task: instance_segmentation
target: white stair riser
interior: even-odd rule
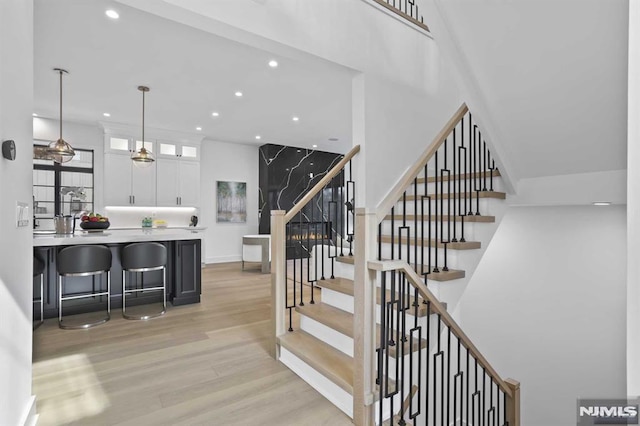
[[[449,190],[448,181],[443,182],[444,193],[455,192],[455,193],[475,191],[477,189],[466,179],[466,191],[465,190],[465,181],[451,180],[451,190]],[[493,191],[500,192],[505,192],[505,186],[500,177],[493,176]],[[434,194],[436,190],[436,182],[429,182],[427,185],[427,194]],[[424,183],[418,183],[418,194],[425,194]],[[407,190],[408,195],[414,195],[414,187],[413,182]],[[489,191],[491,186],[489,173],[487,173],[486,187]],[[439,194],[441,190],[440,182],[437,182],[437,190]],[[481,183],[480,189],[484,188],[482,181]],[[459,190],[458,183],[460,182],[460,188]],[[455,188],[453,187],[455,182]]]
[[[340,254],[340,248],[330,247],[326,245],[317,245],[312,248],[311,256],[309,264],[309,278],[312,280],[321,280],[324,272],[324,278],[327,279],[331,278],[333,272],[334,277],[340,277],[353,280],[354,276],[354,270],[353,265],[337,261],[337,258],[330,258],[329,255],[336,256]],[[348,254],[348,249],[343,253]],[[322,257],[324,257],[324,264],[322,261]]]
[[[279,360],[296,374],[347,415],[353,419],[353,399],[351,395],[335,384],[313,368],[285,348],[281,347]],[[390,400],[383,400],[383,421],[390,417]],[[398,407],[401,402],[398,395],[394,398],[394,407]],[[376,401],[374,405],[376,416],[379,411],[379,401]]]
[[[424,227],[424,238],[429,238],[429,222],[422,223],[419,217],[417,221],[411,220],[404,222],[401,220],[393,220],[393,227],[390,218],[382,222],[382,235],[391,235],[392,228],[395,236],[402,234],[404,238],[408,232],[410,237],[413,238],[417,232],[418,238],[422,238],[422,230]],[[436,238],[440,239],[440,235],[441,229],[445,239],[449,239],[449,226],[451,229],[451,236],[456,236],[459,240],[462,235],[462,222],[458,222],[450,221],[451,225],[445,220],[441,225],[440,221],[435,222],[431,222],[431,238]],[[477,241],[474,236],[478,228],[496,225],[494,223],[488,222],[482,223],[474,222],[464,223],[464,238],[468,241]],[[410,228],[408,231],[403,228]]]
[[[281,346],[279,360],[311,386],[351,418],[353,418],[353,399],[351,395],[321,374],[285,348]]]
[[[324,303],[352,314],[354,313],[354,306],[353,297],[349,295],[326,288],[322,288],[322,302]]]
[[[480,198],[479,206],[474,198],[471,204],[467,198],[466,207],[467,213],[471,212],[475,215],[476,211],[479,211],[481,215],[494,215],[493,203],[502,203],[505,201],[488,198]],[[401,215],[404,213],[413,215],[414,214],[419,215],[423,213],[422,200],[418,200],[417,205],[413,200],[403,203],[400,201],[395,204],[393,215]],[[456,207],[453,206],[453,200],[451,200],[451,214],[464,213],[465,209],[465,203],[463,199],[461,204],[456,203]],[[432,200],[431,212],[432,216],[441,213],[440,203],[436,209],[435,200]],[[445,216],[449,213],[449,205],[446,201],[442,206],[442,211]],[[428,216],[428,203],[425,199],[424,206],[424,214]]]
[[[300,313],[300,329],[320,340],[328,344],[347,355],[353,357],[353,339],[314,319]]]

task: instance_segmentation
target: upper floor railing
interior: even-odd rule
[[[429,28],[424,22],[423,16],[420,12],[418,4],[416,4],[416,0],[371,0],[395,14],[414,24],[425,31],[429,32]]]

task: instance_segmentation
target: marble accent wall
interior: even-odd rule
[[[289,210],[344,156],[340,154],[279,145],[267,144],[260,147],[259,152],[259,232],[265,234],[270,232],[270,222],[271,210]],[[310,222],[328,221],[331,214],[332,228],[339,232],[342,221],[344,199],[341,179],[335,179],[335,188],[326,189],[314,199],[312,205],[303,210],[303,221]],[[332,200],[335,204],[329,205]]]

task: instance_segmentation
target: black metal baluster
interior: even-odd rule
[[[487,150],[486,141],[483,141],[483,187],[482,191],[487,191],[486,183],[487,181],[487,172],[486,174],[487,168]]]
[[[482,383],[483,394],[482,401],[483,423],[483,424],[487,426],[488,420],[487,418],[488,414],[486,410],[486,372],[483,366],[482,369],[482,373],[483,381],[482,379],[483,385]]]
[[[320,214],[321,218],[320,216],[321,221],[320,224],[322,233],[324,234],[326,229],[325,221],[324,200],[324,190],[323,190],[321,191],[320,192],[321,201],[320,208],[321,206]],[[325,280],[325,258],[324,253],[323,251],[321,258],[321,280]]]
[[[477,127],[474,123],[473,128],[473,141],[471,142],[470,169],[470,175],[469,177],[470,181],[469,200],[470,206],[470,210],[469,214],[473,216],[473,200],[472,195],[476,189],[476,159],[477,131]]]
[[[383,401],[389,388],[384,385],[388,386],[388,382],[385,377],[388,377],[388,366],[384,366],[384,358],[387,347],[387,343],[388,339],[387,330],[386,303],[386,282],[387,272],[382,271],[381,273],[381,292],[380,315],[381,320],[380,331],[380,347],[378,353],[378,375],[379,397],[379,424],[382,424],[383,420]]]
[[[489,384],[489,393],[490,391],[489,397],[489,401],[490,407],[489,411],[495,410],[493,404],[493,380],[492,378]],[[494,426],[495,426],[495,416],[493,417],[494,421]],[[488,422],[489,424],[492,422]]]
[[[457,212],[456,205],[457,196],[456,191],[456,184],[458,181],[454,180],[453,185],[453,194],[451,194],[451,183],[452,177],[450,173],[449,178],[449,201],[453,197],[453,238],[451,238],[451,233],[449,236],[449,240],[452,242],[457,242],[457,229],[456,216]],[[453,130],[452,156],[453,162],[452,166],[453,170],[453,179],[457,179],[456,172],[460,172],[456,168],[456,126]],[[449,207],[449,223],[451,223],[451,211]]]
[[[347,188],[351,183],[352,191],[351,198],[348,200],[354,200],[350,202],[352,202],[353,208],[353,226],[347,230],[348,234],[349,248],[349,256],[353,256],[353,243],[355,232],[355,201],[356,197],[355,190],[355,181],[353,180],[352,163],[352,159],[349,162],[349,182],[347,182]]]
[[[390,243],[391,249],[391,258],[389,259],[394,260],[395,258],[395,237],[394,239],[395,233],[394,234],[395,224],[395,206],[391,208],[391,239]]]
[[[345,227],[345,222],[348,218],[349,213],[349,209],[345,203],[346,179],[345,173],[345,169],[343,168],[340,173],[340,180],[341,184],[339,192],[339,204],[341,207],[342,212],[342,216],[338,232],[340,237],[340,256],[344,256],[343,247],[345,238],[346,240]]]
[[[300,276],[299,280],[300,292],[300,299],[299,306],[304,306],[303,295],[303,252],[305,251],[303,243],[303,233],[304,231],[302,219],[302,210],[298,214],[299,244],[299,251],[298,255],[299,259],[293,259],[294,267],[294,283],[296,274],[295,269],[295,265],[296,261],[299,261],[299,266]],[[307,225],[307,230],[309,230],[309,225]]]
[[[434,173],[435,178],[434,182],[435,192],[435,204],[436,202],[435,209],[436,213],[435,230],[435,239],[430,241],[432,244],[435,240],[435,254],[434,258],[435,266],[432,272],[439,273],[438,262],[438,246],[437,242],[438,230],[438,222],[437,218],[438,208],[438,154],[437,150],[434,155],[435,163],[435,175]]]
[[[450,422],[450,388],[451,366],[451,329],[447,326],[448,331],[447,344],[447,363],[446,386],[446,424],[448,425]]]
[[[470,348],[466,347],[466,374],[466,390],[465,394],[466,398],[465,397],[466,401],[465,414],[466,412],[465,423],[467,425],[469,425],[469,400],[470,394],[469,383],[470,371],[469,362],[470,358],[469,349]]]
[[[426,330],[426,365],[425,372],[426,370],[425,385],[426,383],[425,392],[425,423],[428,422],[429,414],[429,387],[430,359],[429,352],[431,348],[431,330],[430,326],[431,310],[431,302],[427,300],[426,304],[427,312],[426,319],[427,317]]]
[[[475,161],[477,161],[476,170],[475,188],[476,196],[476,211],[475,215],[480,215],[479,209],[480,191],[481,176],[481,172],[480,167],[481,169],[480,146],[482,137],[480,131],[478,131],[478,136],[476,146],[475,148],[476,152],[475,157]]]
[[[310,304],[315,304],[314,297],[314,285],[318,278],[318,256],[323,256],[322,243],[319,246],[317,240],[312,243],[315,244],[316,252],[316,256],[314,256],[314,269],[313,280],[310,279],[311,268],[309,264],[311,257],[308,258],[307,267],[308,270],[307,273],[308,278],[311,284],[311,295]],[[315,207],[313,203],[311,203],[310,214],[310,222],[315,225]]]
[[[382,221],[378,226],[378,260],[382,260]]]
[[[418,181],[416,177],[414,180],[414,204],[413,213],[414,219],[413,223],[414,233],[414,267],[415,271],[419,271],[418,264],[418,204]],[[422,238],[420,241],[420,246],[424,249],[424,241]]]
[[[472,215],[472,200],[471,196],[472,188],[472,182],[471,180],[473,163],[472,160],[473,146],[475,139],[475,131],[472,135],[472,117],[469,113],[469,137],[468,162],[469,163],[465,162],[465,174],[467,175],[465,178],[465,192],[468,196],[469,200],[469,204],[467,209],[466,196],[465,199],[465,211],[467,211],[467,215]],[[470,186],[467,189],[467,180]]]
[[[461,235],[460,242],[465,242],[464,231],[465,227],[466,205],[467,198],[459,193],[462,198],[459,198],[460,208],[459,215],[461,223]],[[466,152],[466,147],[463,146],[459,148],[462,151],[459,156],[459,160],[464,157],[465,169],[467,165]],[[462,199],[464,199],[464,203],[465,205],[463,210],[462,208]],[[459,185],[463,185],[460,180],[463,177],[460,177],[459,181]],[[459,164],[459,169],[462,174],[462,169]],[[464,181],[466,186],[466,178]]]
[[[406,278],[403,272],[401,276],[401,285],[399,290],[401,290],[400,298],[400,303],[398,309],[398,315],[402,323],[398,340],[399,344],[396,353],[396,363],[400,365],[400,369],[398,379],[396,383],[396,387],[400,392],[400,412],[402,409],[402,404],[405,399],[405,388],[404,384],[405,370],[405,346],[404,342],[406,341],[406,318],[405,311],[407,307],[405,304],[405,292]],[[398,425],[404,425],[403,414],[405,414],[401,412],[401,417]],[[391,416],[393,416],[393,411],[391,411]]]

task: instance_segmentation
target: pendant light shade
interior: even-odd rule
[[[144,132],[145,114],[145,93],[149,91],[149,87],[143,86],[138,86],[138,91],[139,89],[142,93],[142,145],[140,149],[132,154],[131,158],[135,165],[142,167],[146,167],[151,165],[155,160],[152,152],[148,151],[145,147],[145,136]]]
[[[75,156],[75,152],[69,143],[64,140],[62,136],[62,77],[64,73],[68,73],[65,69],[55,68],[54,70],[59,73],[60,83],[59,82],[60,93],[59,97],[60,105],[60,119],[59,123],[60,129],[60,134],[59,139],[50,143],[47,148],[47,156],[54,161],[58,163],[65,163],[71,160]]]

